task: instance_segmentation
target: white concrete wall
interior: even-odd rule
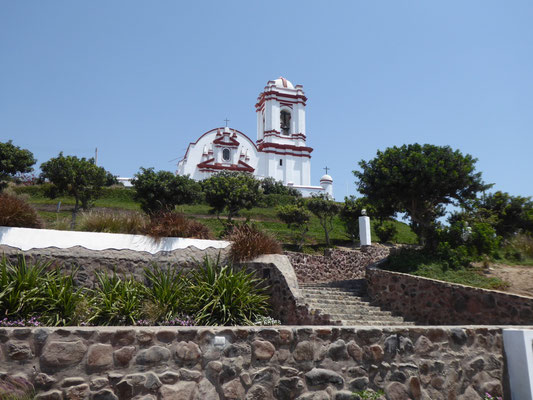
[[[148,236],[91,232],[65,231],[56,230],[4,227],[0,227],[0,244],[17,248],[23,251],[48,247],[67,248],[79,246],[92,250],[103,250],[107,249],[143,251],[153,254],[163,251],[170,251],[187,248],[192,246],[202,250],[209,248],[223,249],[229,246],[230,242],[224,241],[181,238],[163,238],[157,241]]]
[[[533,330],[517,329],[503,329],[504,347],[509,375],[509,381],[513,400],[533,400]]]
[[[320,186],[306,186],[294,185],[290,185],[290,187],[292,187],[296,189],[301,193],[304,198],[310,197],[314,194],[319,194],[324,193],[324,189]]]

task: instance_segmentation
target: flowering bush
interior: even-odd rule
[[[6,316],[5,318],[0,320],[0,327],[35,327],[42,326],[42,324],[39,320],[39,317],[34,316],[28,319],[23,318],[19,319],[8,319]]]
[[[503,397],[500,396],[496,397],[493,396],[489,393],[485,393],[484,398],[483,396],[483,400],[503,400]]]

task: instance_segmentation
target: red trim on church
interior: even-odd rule
[[[289,150],[303,152],[307,152],[311,153],[314,149],[310,147],[301,146],[297,146],[286,144],[271,143],[267,142],[262,142],[258,147],[259,151],[265,151],[265,149],[269,149],[272,148],[276,149]]]
[[[196,145],[203,137],[215,131],[222,130],[224,129],[224,127],[220,127],[220,128],[211,129],[203,134],[194,142],[190,142],[187,148],[186,152],[184,156],[181,160],[178,161],[178,164],[187,158],[189,150],[192,145]],[[229,128],[235,133],[241,134],[245,138],[257,149],[257,145],[245,134],[235,129]]]
[[[229,142],[224,141],[224,137],[230,135],[225,135],[215,139],[212,143],[214,144],[221,145],[229,147],[238,147],[240,144],[239,140],[238,142],[234,137],[229,137]]]
[[[264,150],[261,152],[266,153],[280,155],[284,156],[303,157],[311,158],[311,155],[309,154],[297,154],[289,152],[283,152],[272,150]]]
[[[212,172],[224,170],[247,172],[254,173],[255,169],[246,163],[239,160],[238,164],[232,164],[228,166],[223,165],[220,163],[211,163],[215,160],[213,158],[197,164],[197,168],[198,168],[203,172]]]

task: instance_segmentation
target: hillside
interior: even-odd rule
[[[33,186],[20,186],[12,188],[16,193],[25,197],[36,209],[45,222],[45,227],[55,229],[67,228],[74,202],[73,198],[61,197],[54,199],[50,199],[45,196],[43,187],[39,185]],[[291,248],[294,233],[282,222],[277,218],[275,207],[255,207],[250,210],[244,210],[239,218],[241,220],[249,219],[266,231],[274,235],[283,243],[286,248]],[[94,210],[121,210],[140,211],[139,204],[133,198],[133,189],[121,187],[104,188],[103,195],[94,204]],[[223,231],[223,224],[216,216],[209,213],[209,206],[205,204],[179,205],[178,210],[190,218],[198,220],[206,225],[218,236]],[[319,250],[324,246],[324,234],[317,218],[313,216],[311,221],[306,243],[308,251]],[[330,236],[334,245],[339,246],[348,246],[352,245],[339,218],[336,217],[333,222],[333,229]],[[400,222],[396,222],[398,233],[396,242],[401,243],[412,244],[416,243],[416,236],[406,224]],[[377,239],[376,235],[372,232],[373,241]],[[58,213],[57,210],[59,201],[61,204]]]

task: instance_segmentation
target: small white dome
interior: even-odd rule
[[[333,180],[331,176],[327,174],[321,177],[320,182],[326,181],[333,182]]]
[[[282,77],[277,78],[279,79],[274,80],[275,84],[275,86],[282,88],[287,88],[294,89],[294,87],[292,83],[288,80]]]

